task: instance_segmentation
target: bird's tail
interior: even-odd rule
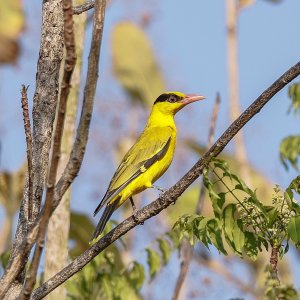
[[[112,204],[108,204],[105,209],[97,225],[96,229],[93,234],[92,239],[93,240],[97,238],[103,231],[107,223],[115,209],[117,208],[118,204],[118,199],[116,199]]]

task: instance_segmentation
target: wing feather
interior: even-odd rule
[[[143,132],[136,142],[130,149],[124,157],[113,177],[106,193],[102,200],[96,209],[94,215],[107,203],[114,198],[131,182],[157,161],[161,159],[166,153],[170,144],[173,131],[172,127],[166,127],[162,128],[156,127],[147,130]]]

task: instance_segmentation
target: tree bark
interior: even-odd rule
[[[36,88],[33,103],[33,136],[32,153],[33,157],[32,164],[33,176],[32,180],[33,188],[32,210],[33,221],[36,220],[39,213],[49,159],[49,152],[58,97],[59,77],[60,66],[63,55],[63,13],[61,0],[44,0],[42,11],[42,25],[40,51],[37,65]],[[28,184],[24,190],[24,195],[20,211],[18,225],[12,252],[8,266],[3,277],[0,281],[0,298],[3,297],[9,288],[14,288],[23,284],[24,276],[23,276],[29,253],[26,253],[26,259],[22,260],[22,266],[20,266],[20,273],[17,277],[14,285],[9,286],[9,283],[14,275],[11,271],[14,259],[18,252],[21,244],[24,239],[31,224],[28,221]],[[14,298],[9,297],[10,300]]]

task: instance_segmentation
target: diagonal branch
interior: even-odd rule
[[[286,72],[259,96],[229,127],[216,142],[190,170],[172,187],[168,191],[164,193],[157,199],[137,212],[134,218],[132,216],[125,220],[77,258],[70,264],[33,292],[32,297],[33,300],[41,299],[72,276],[79,271],[96,256],[111,244],[137,225],[143,223],[148,219],[156,215],[176,201],[181,194],[202,174],[203,170],[212,158],[217,156],[233,138],[242,127],[250,120],[269,102],[271,98],[296,77],[300,74],[300,61]]]
[[[61,143],[63,132],[65,119],[65,115],[70,88],[71,77],[76,64],[75,41],[74,36],[72,10],[72,0],[63,0],[64,28],[64,38],[66,50],[66,54],[63,77],[61,87],[57,118],[53,141],[52,154],[47,183],[47,187],[44,211],[40,223],[37,241],[31,265],[30,266],[29,274],[25,282],[22,299],[27,300],[29,299],[32,291],[36,282],[36,277],[41,255],[43,250],[45,234],[51,213],[54,191],[56,180],[57,170],[59,162],[61,150]]]
[[[26,141],[27,148],[26,150],[27,154],[28,176],[28,215],[26,216],[29,221],[32,221],[32,188],[33,190],[32,183],[33,176],[32,167],[32,142],[31,129],[29,111],[27,94],[28,86],[22,85],[21,94],[21,100],[23,112],[24,125]]]

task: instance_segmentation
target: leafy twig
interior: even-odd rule
[[[77,258],[75,260],[33,292],[32,299],[35,300],[43,298],[54,289],[80,270],[96,256],[116,240],[125,234],[134,227],[159,213],[170,205],[174,203],[183,192],[201,175],[204,169],[212,158],[220,154],[225,147],[242,127],[268,103],[272,97],[296,77],[300,74],[300,61],[286,72],[268,88],[242,113],[238,119],[234,121],[216,142],[190,170],[187,174],[172,187],[153,202],[137,212],[134,218],[132,216],[125,220]]]

